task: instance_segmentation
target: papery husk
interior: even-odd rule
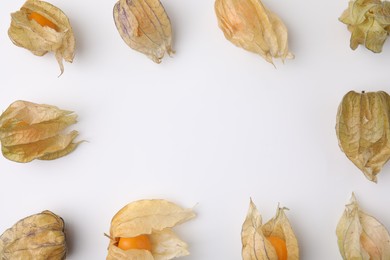
[[[4,232],[0,237],[0,259],[4,260],[23,259],[45,260],[49,259],[54,260],[60,260],[65,259],[67,249],[64,230],[64,220],[52,212],[46,210],[41,213],[27,217],[19,221],[9,229]]]
[[[290,59],[295,58],[288,48],[288,35],[287,28],[278,16],[266,8],[260,0],[215,0],[215,10],[219,26],[227,39],[237,46],[260,55],[267,61],[273,64],[273,58]]]
[[[382,91],[376,92],[358,93],[350,90],[344,97],[338,109],[336,124],[336,132],[338,139],[340,148],[353,163],[363,172],[367,179],[377,183],[377,175],[381,170],[383,166],[390,158],[390,128],[389,121],[390,98],[387,93]]]
[[[364,46],[375,53],[381,53],[383,45],[390,31],[390,2],[377,0],[351,0],[349,4],[348,8],[343,12],[339,20],[348,26],[348,29],[351,33],[350,46],[354,51],[360,44]]]
[[[114,7],[113,12],[115,24],[122,38],[129,47],[144,54],[157,63],[160,63],[165,53],[171,56],[174,52],[171,47],[172,41],[172,30],[169,18],[164,8],[159,0],[119,0]]]
[[[56,159],[68,154],[77,148],[79,142],[73,142],[78,135],[78,131],[72,131],[67,134],[61,134],[67,127],[77,122],[75,114],[71,111],[62,110],[54,106],[42,104],[42,105],[20,100],[13,103],[0,115],[0,137],[2,153],[7,159],[18,162],[29,162],[35,159],[48,160]]]
[[[75,54],[75,40],[72,28],[68,18],[60,9],[47,2],[35,0],[27,0],[20,10],[11,14],[11,24],[8,33],[10,38],[15,45],[28,49],[34,54],[38,56],[42,56],[48,52],[53,52],[60,67],[61,73],[62,74],[64,70],[63,61],[72,62]],[[56,25],[57,30],[54,29],[47,26],[42,26],[34,20],[29,20],[28,15],[32,12],[38,13]]]
[[[122,259],[128,259],[147,260],[151,259],[158,260],[166,260],[181,256],[189,255],[188,245],[184,242],[173,232],[171,228],[195,217],[195,213],[190,209],[184,209],[171,202],[164,200],[154,199],[156,200],[141,200],[130,203],[120,210],[113,218],[111,222],[110,235],[110,241],[108,251],[107,260]],[[152,245],[152,252],[145,250],[141,250],[133,249],[124,251],[116,246],[120,237],[135,237],[143,234],[148,235]]]
[[[123,250],[114,245],[110,245],[108,251],[109,249],[108,254],[106,258],[106,260],[128,260],[153,260],[155,259],[152,254],[152,253],[147,250],[140,250],[136,249],[128,250]]]
[[[251,199],[246,219],[243,224],[241,233],[242,245],[242,256],[243,260],[277,260],[278,257],[274,248],[267,238],[267,237],[272,236],[278,237],[286,242],[288,256],[288,260],[299,260],[299,250],[298,243],[290,224],[284,212],[285,208],[278,207],[275,217],[270,220],[264,225],[262,223],[262,217]]]
[[[360,209],[354,194],[352,194],[350,204],[346,205],[346,208],[337,226],[336,232],[338,240],[338,244],[340,252],[344,260],[383,260],[390,259],[390,237],[389,233],[381,223],[373,217],[365,213]]]

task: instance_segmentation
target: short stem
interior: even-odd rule
[[[105,233],[104,232],[104,236],[108,237],[110,240],[115,241],[117,241],[115,239]]]

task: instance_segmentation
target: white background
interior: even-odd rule
[[[334,128],[338,103],[349,90],[389,91],[390,42],[386,42],[382,54],[374,54],[362,47],[353,52],[349,47],[349,31],[337,19],[348,5],[347,1],[264,0],[265,5],[278,14],[289,28],[290,48],[297,58],[284,63],[276,61],[276,69],[258,56],[238,48],[226,40],[217,25],[213,1],[183,0],[164,0],[163,4],[171,20],[174,32],[175,58],[166,57],[161,64],[155,64],[145,56],[129,48],[122,40],[113,22],[112,11],[115,1],[71,0],[52,0],[70,19],[77,42],[77,51],[73,64],[65,63],[65,73],[58,79],[59,69],[53,54],[38,57],[12,44],[7,35],[11,13],[19,9],[24,1],[1,1],[0,15],[0,110],[4,111],[12,102],[19,99],[54,105],[78,113],[79,121],[73,128],[80,132],[79,140],[87,140],[75,152],[61,159],[20,164],[0,157],[0,234],[21,218],[48,209],[63,217],[67,226],[69,252],[68,259],[105,259],[109,240],[102,234],[109,231],[111,217],[129,202],[140,199],[162,198],[170,200],[184,207],[195,207],[197,218],[175,229],[190,246],[191,255],[183,258],[188,260],[225,259],[241,259],[241,229],[251,196],[266,221],[274,215],[278,203],[290,209],[287,214],[299,241],[302,260],[340,259],[335,232],[337,223],[353,190],[363,209],[390,228],[390,165],[385,166],[378,178],[378,184],[370,183],[339,149]]]

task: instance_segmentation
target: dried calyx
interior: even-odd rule
[[[0,237],[0,259],[25,259],[44,260],[48,259],[59,260],[65,259],[67,249],[64,230],[64,222],[62,218],[51,212],[46,210],[41,213],[27,217],[19,221],[9,229],[4,232]]]
[[[243,48],[248,51],[256,53],[260,55],[267,61],[273,64],[273,58],[281,58],[282,60],[295,58],[288,48],[288,35],[287,28],[278,16],[266,8],[260,0],[215,0],[215,9],[219,26],[227,39],[237,46]]]
[[[351,32],[350,45],[351,49],[355,50],[360,44],[365,46],[368,49],[376,53],[381,52],[384,43],[390,31],[390,2],[378,0],[351,0],[347,9],[342,14],[339,20],[348,26],[348,30]]]
[[[338,139],[340,148],[353,163],[363,172],[367,179],[377,182],[377,175],[381,170],[383,166],[390,158],[390,97],[387,93],[382,91],[376,92],[365,92],[359,93],[351,91],[344,96],[342,101],[339,106],[336,121],[336,132]]]
[[[68,18],[60,9],[46,2],[37,0],[27,0],[20,10],[11,14],[11,24],[8,33],[10,38],[15,45],[28,49],[34,54],[38,56],[42,56],[48,52],[52,52],[54,53],[61,70],[61,74],[64,72],[63,59],[68,62],[72,62],[74,57],[75,47],[75,41],[72,29]]]
[[[256,260],[260,259],[267,260],[299,260],[299,251],[298,242],[287,218],[284,212],[285,208],[278,207],[276,214],[276,216],[263,225],[261,216],[251,199],[249,208],[245,222],[243,223],[241,235],[242,243],[242,256],[243,260]]]
[[[359,260],[390,259],[390,237],[389,233],[381,223],[373,217],[367,214],[361,210],[353,193],[350,203],[346,207],[344,212],[337,226],[336,232],[338,240],[338,244],[340,252],[344,260]]]
[[[115,24],[121,37],[129,47],[144,54],[157,63],[160,63],[165,53],[169,55],[174,53],[171,46],[172,38],[172,30],[169,18],[164,8],[159,0],[120,0],[115,4],[113,12]]]
[[[76,130],[66,134],[61,133],[69,126],[75,124],[77,115],[70,111],[62,110],[54,106],[33,103],[25,101],[16,101],[9,106],[0,116],[0,137],[2,152],[7,159],[18,162],[29,162],[35,159],[46,160],[52,160],[66,155],[76,149],[79,143],[73,142],[79,133]]]
[[[184,209],[171,202],[164,200],[156,199],[154,200],[142,200],[133,202],[127,205],[118,212],[112,219],[110,231],[110,241],[108,251],[107,260],[131,259],[150,260],[167,260],[181,256],[189,255],[187,244],[183,241],[173,232],[172,228],[195,217],[195,215],[191,209]]]

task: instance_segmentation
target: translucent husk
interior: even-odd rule
[[[381,52],[384,43],[390,31],[390,2],[377,0],[351,0],[349,4],[348,8],[343,12],[339,20],[348,26],[348,30],[351,32],[350,45],[351,49],[355,50],[360,43],[368,49],[376,53]]]
[[[377,175],[381,170],[383,166],[390,158],[390,103],[390,96],[386,93],[382,91],[376,92],[358,93],[350,90],[344,97],[338,109],[336,124],[336,132],[338,139],[340,148],[346,155],[365,175],[369,180],[377,182]]]
[[[56,260],[60,260],[65,259],[67,249],[64,230],[64,221],[60,217],[53,213],[47,210],[40,213],[27,217],[19,221],[9,229],[4,232],[0,237],[0,259],[4,260],[19,259],[24,259],[45,260],[49,259]]]
[[[67,127],[77,122],[75,114],[71,111],[62,110],[54,106],[33,103],[25,101],[16,101],[9,106],[0,116],[0,138],[3,154],[7,159],[18,162],[29,162],[35,159],[48,160],[56,159],[66,155],[75,150],[79,143],[73,142],[79,133],[76,130],[66,134],[62,133]]]
[[[377,220],[373,217],[367,214],[360,209],[355,197],[353,193],[350,204],[346,205],[346,208],[337,226],[336,232],[338,240],[338,244],[340,252],[344,260],[381,260],[390,259],[390,235],[384,226]]]
[[[165,53],[169,55],[174,53],[171,46],[172,38],[172,30],[169,18],[164,8],[159,0],[119,0],[115,5],[113,11],[115,24],[121,37],[129,47],[144,54],[157,63],[160,63]]]
[[[75,49],[75,41],[72,29],[68,18],[60,9],[47,2],[36,0],[27,0],[20,10],[11,14],[11,24],[8,33],[10,38],[15,45],[28,49],[34,54],[38,56],[42,56],[48,52],[52,52],[54,53],[61,70],[62,75],[64,68],[62,60],[69,62],[73,61]],[[43,26],[33,19],[29,19],[29,15],[34,12],[42,16],[55,25],[55,29],[48,26]]]
[[[142,200],[133,202],[127,205],[118,212],[113,218],[111,222],[110,235],[110,241],[108,251],[107,260],[131,259],[144,260],[166,260],[181,256],[189,255],[187,244],[176,235],[171,228],[195,217],[194,212],[190,209],[184,209],[171,202],[164,200],[156,199],[154,200]],[[148,235],[151,241],[152,247],[152,251],[138,249],[122,250],[117,245],[120,238],[134,237],[145,234]]]
[[[260,55],[267,61],[273,64],[273,58],[290,59],[295,57],[288,49],[288,33],[286,27],[279,17],[264,6],[260,0],[215,0],[215,10],[219,26],[227,39],[237,46]]]
[[[243,260],[277,260],[278,258],[275,249],[267,238],[271,236],[279,238],[286,242],[287,252],[287,260],[299,260],[299,249],[297,240],[290,224],[284,212],[285,208],[278,207],[275,217],[273,218],[263,225],[262,222],[262,217],[251,199],[247,216],[244,223],[243,223],[241,235],[242,243],[242,256]]]

